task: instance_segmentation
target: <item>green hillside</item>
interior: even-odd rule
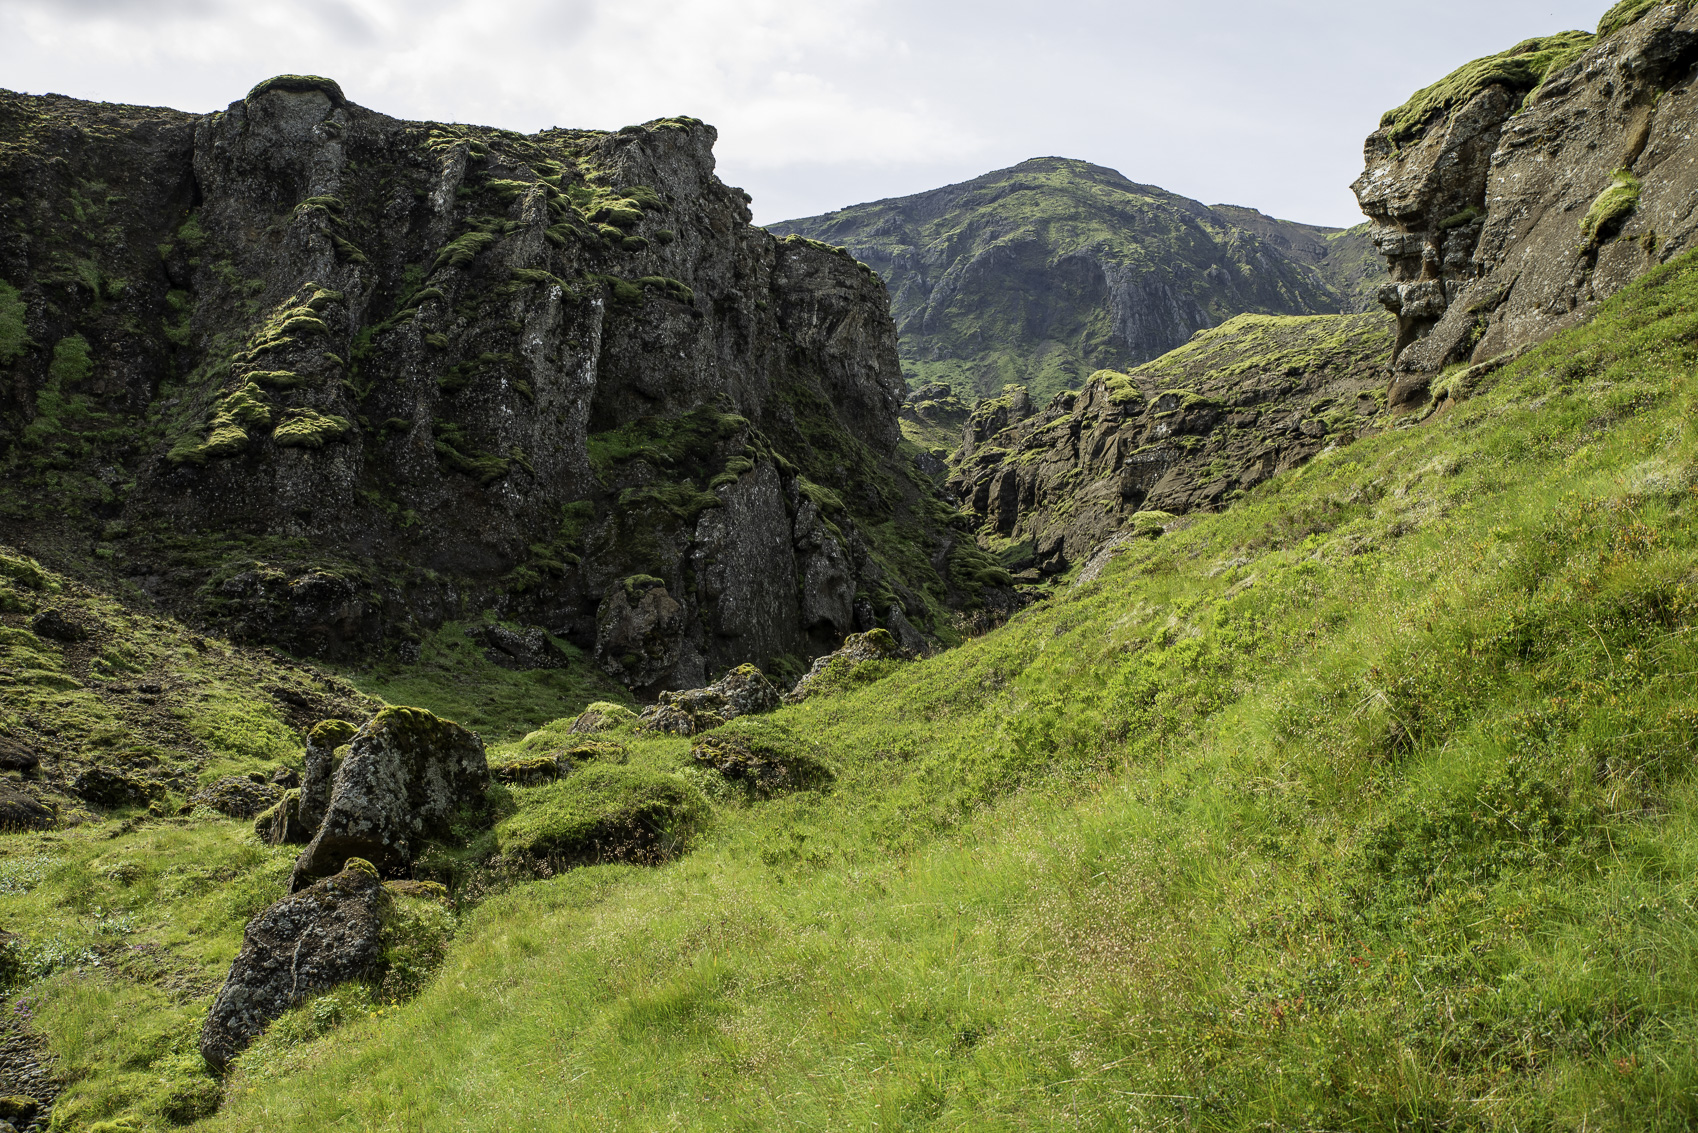
[[[1345,231],[1277,220],[1250,208],[1204,205],[1088,162],[1054,157],[1034,159],[957,185],[768,226],[770,230],[842,245],[881,274],[889,290],[905,374],[913,390],[940,381],[968,401],[1022,383],[1040,403],[1059,390],[1077,388],[1098,368],[1119,369],[1145,362],[1183,344],[1193,333],[1243,313],[1308,314],[1368,311],[1384,273],[1362,228]]]
[[[484,870],[460,875],[457,933],[438,974],[409,1002],[351,988],[303,1005],[240,1060],[212,1130],[780,1128],[1097,1129],[1689,1129],[1698,1117],[1698,797],[1693,779],[1698,456],[1692,438],[1698,257],[1656,269],[1609,302],[1598,319],[1535,350],[1435,417],[1365,438],[1262,484],[1229,510],[1144,542],[994,632],[925,662],[868,662],[807,703],[724,730],[802,752],[831,769],[830,786],[769,798],[696,766],[686,740],[619,735],[632,777],[655,773],[701,790],[711,814],[670,865],[597,865],[539,879]],[[109,965],[52,964],[27,990],[69,1082],[57,1112],[163,1128],[164,1084],[186,1097],[181,1059],[207,984],[155,982]],[[188,845],[232,845],[237,828],[207,817],[179,827],[120,820],[3,841],[13,923],[55,924],[65,950],[150,931],[198,899],[158,880]],[[214,979],[226,944],[166,954]],[[543,807],[547,788],[511,790],[511,806]],[[157,1016],[130,1009],[146,995],[177,1005]]]

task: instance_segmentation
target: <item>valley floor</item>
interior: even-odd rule
[[[213,1116],[192,1039],[247,916],[280,893],[290,857],[216,815],[158,821],[130,811],[62,832],[0,836],[6,926],[30,941],[11,1004],[46,1035],[65,1081],[54,1128],[151,1129],[201,1117],[206,1130],[920,1129],[1679,1130],[1698,1124],[1698,641],[1698,456],[1694,444],[1698,257],[1658,269],[1613,299],[1595,321],[1535,350],[1428,419],[1360,440],[1258,487],[1228,511],[1126,547],[1105,569],[984,636],[926,662],[868,664],[830,691],[772,717],[835,771],[831,787],[760,799],[695,766],[686,739],[620,735],[632,765],[685,778],[712,801],[713,820],[679,858],[664,866],[597,865],[529,881],[481,875],[438,973],[408,1002],[342,990],[301,1007],[241,1059]]]

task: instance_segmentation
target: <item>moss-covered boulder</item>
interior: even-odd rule
[[[835,775],[814,748],[800,740],[790,729],[770,721],[740,721],[737,725],[701,736],[692,745],[691,756],[698,763],[760,795],[771,795],[788,791],[825,788],[833,782]]]
[[[189,799],[191,807],[207,807],[229,817],[243,819],[252,818],[277,805],[283,793],[280,788],[268,783],[257,783],[244,776],[232,776],[222,778],[203,788]]]
[[[867,632],[848,635],[840,649],[817,659],[808,671],[782,699],[786,704],[798,704],[810,696],[823,692],[852,677],[856,669],[869,662],[899,661],[911,657],[887,630],[876,628]]]
[[[634,767],[593,764],[562,781],[527,792],[521,798],[519,811],[496,826],[497,843],[502,853],[574,864],[614,861],[653,863],[674,856],[707,818],[707,803],[698,790],[676,776]]]
[[[593,702],[570,726],[570,731],[577,734],[593,734],[618,729],[637,720],[638,714],[626,706],[609,702]]]
[[[352,723],[339,719],[327,719],[316,724],[309,733],[304,759],[305,771],[302,782],[298,819],[310,834],[316,832],[329,805],[333,779],[338,762],[336,751],[350,743],[359,730]]]
[[[387,874],[409,865],[428,839],[449,837],[454,820],[483,808],[490,777],[484,746],[475,733],[422,709],[392,706],[381,711],[358,732],[335,774],[329,806],[311,841],[297,863],[290,890],[297,891],[338,869],[351,856],[369,860]]]
[[[644,710],[638,722],[638,731],[661,732],[690,736],[719,727],[733,719],[773,710],[781,704],[781,694],[755,665],[743,664],[706,688],[660,694],[658,703]]]
[[[100,807],[113,807],[144,804],[162,795],[165,789],[158,784],[108,767],[91,767],[81,772],[72,780],[71,791],[88,802]]]
[[[381,959],[383,916],[389,896],[375,870],[367,863],[348,862],[347,867],[274,904],[254,918],[245,929],[243,943],[202,1027],[199,1048],[208,1065],[220,1073],[270,1022],[311,995],[371,973]]]
[[[19,1127],[27,1125],[40,1109],[40,1102],[32,1096],[17,1094],[0,1096],[0,1120],[10,1122]]]

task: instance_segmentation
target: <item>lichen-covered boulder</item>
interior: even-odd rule
[[[625,706],[609,702],[592,702],[572,724],[569,731],[576,734],[593,734],[614,729],[638,718],[638,714]]]
[[[255,783],[248,777],[231,776],[220,779],[202,789],[189,799],[191,807],[208,807],[232,818],[252,818],[276,805],[282,794],[281,789],[268,783]]]
[[[698,764],[711,768],[727,779],[744,785],[756,794],[769,795],[788,791],[824,788],[834,780],[834,774],[809,746],[801,742],[787,729],[768,724],[764,727],[716,731],[698,738],[692,745],[691,756]]]
[[[324,817],[297,863],[290,887],[295,892],[340,868],[342,862],[354,856],[373,862],[380,871],[391,874],[410,864],[427,840],[448,836],[453,819],[467,809],[481,809],[491,777],[484,748],[477,734],[422,709],[391,706],[381,711],[358,732],[336,772],[331,797]]]
[[[302,780],[298,819],[310,835],[317,830],[329,803],[336,764],[335,751],[350,742],[358,731],[355,725],[340,719],[319,721],[309,732],[304,761],[305,773]]]
[[[272,1020],[313,994],[368,974],[381,959],[382,914],[388,895],[374,867],[363,861],[349,861],[342,870],[278,902],[255,917],[245,929],[243,944],[202,1028],[199,1048],[208,1065],[220,1073]]]
[[[798,704],[824,687],[833,673],[847,673],[860,664],[871,661],[903,660],[912,657],[887,630],[876,628],[867,632],[849,635],[840,649],[817,659],[808,671],[782,699],[785,704]]]
[[[685,607],[670,595],[663,580],[645,575],[634,575],[613,583],[598,610],[595,656],[605,672],[634,688],[652,684],[669,674],[680,660],[686,642],[687,620]]]
[[[741,716],[758,714],[776,709],[782,701],[779,692],[755,665],[745,664],[729,672],[719,681],[704,688],[678,692],[662,692],[658,703],[644,710],[639,719],[638,730],[691,736],[713,729]]]

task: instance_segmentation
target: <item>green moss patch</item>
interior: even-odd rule
[[[322,414],[312,409],[300,408],[285,411],[283,418],[272,434],[273,441],[280,446],[318,449],[331,442],[347,439],[353,426],[343,417]]]
[[[26,310],[18,289],[0,280],[0,365],[7,365],[19,358],[32,344],[28,336],[25,320]]]
[[[1641,182],[1630,170],[1622,169],[1612,174],[1612,182],[1594,201],[1580,222],[1580,232],[1588,247],[1596,246],[1614,234],[1629,215],[1637,209],[1641,194]]]
[[[496,826],[496,838],[503,854],[576,863],[610,861],[659,862],[677,854],[708,817],[707,803],[696,788],[677,776],[642,768],[593,764],[557,784],[515,793],[519,811]]]
[[[1692,0],[1619,0],[1600,20],[1596,34],[1601,38],[1612,34],[1636,22],[1655,8],[1670,3],[1675,3],[1683,10],[1690,8]]]
[[[1524,96],[1540,85],[1548,75],[1563,69],[1596,41],[1591,33],[1571,31],[1527,40],[1504,52],[1472,61],[1431,86],[1416,92],[1404,105],[1383,114],[1380,125],[1396,145],[1415,140],[1431,120],[1465,104],[1490,85],[1503,85]]]

